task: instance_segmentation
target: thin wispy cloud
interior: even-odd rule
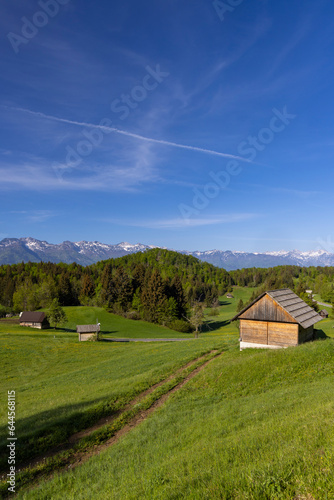
[[[160,139],[156,139],[123,130],[113,127],[99,125],[87,122],[81,122],[67,119],[45,114],[41,112],[38,112],[23,108],[14,108],[8,108],[17,111],[31,114],[31,115],[45,119],[76,126],[93,128],[108,132],[113,132],[121,135],[156,144],[182,149],[188,150],[210,155],[237,160],[248,163],[254,163],[246,158],[231,154],[219,152],[214,150],[196,147]]]
[[[321,191],[311,190],[293,189],[285,188],[281,188],[277,187],[279,188],[272,188],[272,192],[273,191],[284,194],[290,194],[294,196],[297,196],[301,198],[307,198],[321,195]]]
[[[41,223],[46,221],[51,218],[55,217],[59,215],[59,212],[57,212],[49,210],[17,210],[15,211],[10,211],[9,214],[22,215],[22,218],[26,221],[32,223]]]
[[[4,164],[0,167],[1,189],[6,190],[19,189],[59,191],[58,190],[116,192],[133,192],[146,183],[162,182],[154,166],[156,162],[155,157],[151,150],[151,146],[147,143],[141,143],[139,146],[128,152],[116,166],[111,163],[104,164],[80,166],[72,169],[65,165],[58,164],[42,158],[27,156],[26,161],[21,161],[20,165],[8,163]]]
[[[57,212],[55,212],[48,210],[36,210],[27,213],[25,218],[28,222],[37,223],[41,223],[46,222],[46,221],[59,215]]]
[[[271,186],[260,184],[247,184],[247,188],[251,187],[254,188],[267,191],[290,195],[297,197],[304,198],[308,198],[318,196],[321,194],[321,191],[302,189],[287,188],[278,186]]]
[[[258,217],[258,214],[252,213],[233,213],[229,214],[215,215],[198,218],[184,218],[178,217],[178,218],[154,220],[134,221],[127,221],[115,219],[108,219],[106,222],[128,226],[155,229],[181,229],[224,224],[240,222]]]

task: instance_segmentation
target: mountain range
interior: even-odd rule
[[[156,247],[143,244],[132,244],[124,242],[113,245],[86,241],[75,242],[65,241],[60,244],[52,244],[29,237],[25,238],[6,238],[0,241],[0,264],[13,264],[23,262],[52,262],[57,263],[61,262],[70,263],[75,262],[85,266],[103,260],[120,257],[136,252],[149,250]],[[280,265],[319,266],[334,266],[334,255],[324,250],[318,250],[307,252],[302,252],[297,250],[273,252],[253,253],[238,251],[208,250],[210,251],[181,251],[180,253],[188,254],[219,267],[230,270],[253,267],[260,267],[265,268]]]

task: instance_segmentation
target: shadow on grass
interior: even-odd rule
[[[214,321],[208,321],[204,324],[202,328],[202,332],[206,332],[215,331],[229,324],[231,322],[227,320],[221,321],[216,321],[212,320]]]
[[[108,400],[104,397],[81,403],[63,406],[58,407],[29,416],[20,420],[17,426],[17,431],[20,436],[19,440],[20,452],[18,458],[18,465],[28,461],[52,449],[54,449],[67,442],[69,437],[73,434],[94,425],[99,419],[107,415],[112,415],[119,410],[116,397]],[[8,431],[7,426],[2,426],[0,429],[1,438],[0,443],[1,452],[0,457],[0,471],[4,472],[7,466],[8,454],[6,447]]]
[[[322,340],[332,338],[328,336],[324,331],[319,329],[315,329],[314,331],[313,340]]]

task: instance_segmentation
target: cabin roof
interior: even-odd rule
[[[100,330],[100,325],[98,324],[94,324],[92,325],[77,325],[77,329],[76,327],[77,333],[90,333],[99,332]]]
[[[20,322],[27,322],[42,323],[46,317],[45,313],[43,312],[37,311],[31,312],[27,311],[22,313],[20,318]]]
[[[299,324],[305,329],[313,325],[322,319],[321,316],[304,301],[288,288],[283,289],[268,291],[263,293],[255,299],[252,303],[248,305],[234,317],[231,321],[238,319],[244,312],[250,308],[259,300],[266,295],[270,296],[278,304]]]

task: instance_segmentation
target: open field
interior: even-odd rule
[[[0,322],[1,365],[0,382],[2,392],[15,389],[17,404],[16,432],[20,440],[19,461],[28,463],[35,457],[43,457],[51,448],[55,451],[74,434],[90,427],[107,417],[115,420],[78,443],[82,456],[98,443],[102,445],[138,415],[153,410],[140,425],[134,424],[134,429],[80,467],[49,480],[37,476],[40,488],[27,493],[23,487],[20,498],[214,498],[256,499],[297,498],[332,498],[334,493],[328,479],[333,472],[334,438],[332,421],[333,399],[334,340],[328,339],[277,352],[257,351],[238,352],[238,327],[227,322],[234,314],[240,297],[246,303],[253,290],[235,287],[233,299],[222,298],[218,316],[208,317],[210,328],[197,339],[189,334],[189,341],[168,344],[164,342],[152,344],[79,343],[75,331],[76,324],[101,322],[106,337],[182,337],[186,336],[159,326],[139,321],[133,321],[109,314],[100,308],[65,308],[69,320],[64,329],[38,331],[20,327],[11,322]],[[6,429],[6,408],[1,406],[0,421],[1,451],[5,449]],[[324,320],[318,326],[322,331],[319,337],[333,336],[333,320]],[[183,386],[182,382],[196,367],[201,370]],[[6,472],[6,454],[1,453],[1,471]],[[154,411],[154,404],[163,397],[168,398]]]
[[[44,330],[39,335],[59,335],[68,334],[68,338],[77,339],[76,328],[76,324],[96,324],[98,320],[101,324],[102,334],[106,337],[127,337],[138,338],[142,337],[153,338],[161,338],[165,337],[178,338],[184,337],[184,335],[166,328],[143,321],[134,321],[109,313],[104,308],[79,306],[80,307],[65,307],[63,308],[67,316],[68,321],[63,328]],[[12,320],[8,321],[0,320],[0,332],[7,333],[14,332],[31,333],[31,328],[25,327],[20,327],[17,323]],[[190,334],[189,338],[193,337]]]
[[[18,498],[35,499],[61,498],[76,499],[98,498],[119,499],[155,498],[228,499],[329,499],[334,497],[333,469],[334,465],[333,393],[334,342],[330,339],[280,351],[247,351],[240,353],[236,349],[225,352],[212,362],[186,385],[168,399],[164,405],[119,441],[81,466],[41,483],[38,489],[22,494]]]
[[[21,457],[27,459],[64,441],[72,434],[90,425],[103,416],[111,414],[123,406],[137,394],[163,379],[182,365],[221,344],[220,340],[193,340],[177,343],[178,347],[165,343],[141,344],[90,343],[79,343],[75,334],[58,334],[55,338],[47,333],[32,332],[28,334],[1,334],[1,387],[3,393],[15,389],[18,404],[17,431],[21,441]],[[6,437],[6,407],[1,405],[0,425],[1,435],[0,447],[2,451]]]

